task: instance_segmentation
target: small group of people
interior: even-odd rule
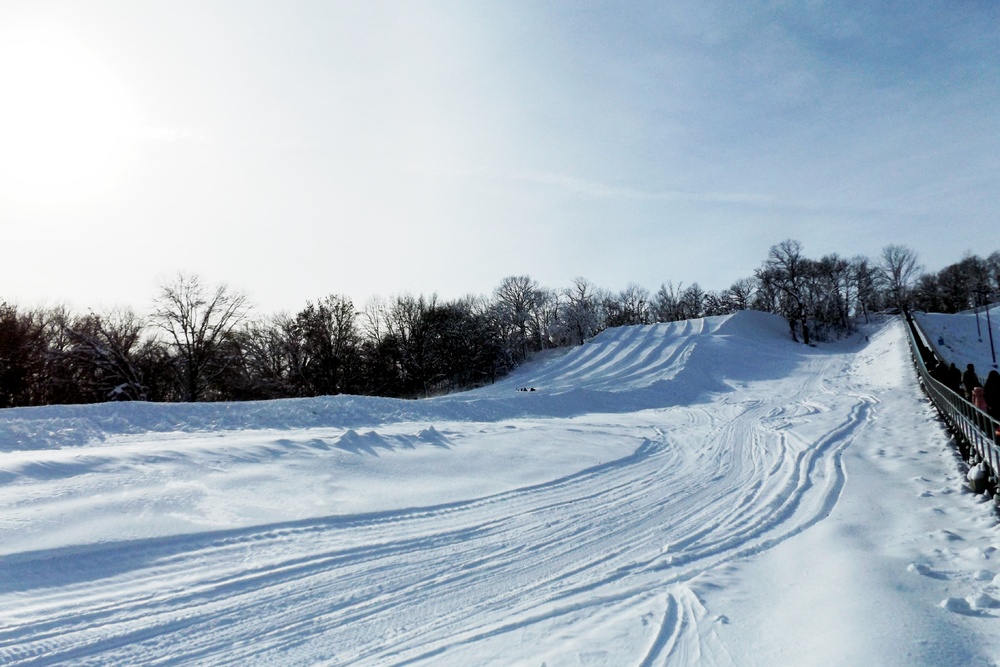
[[[928,363],[930,376],[952,391],[961,394],[962,378],[962,373],[953,362],[947,367],[943,362],[939,363],[932,359]]]
[[[956,393],[962,396],[995,419],[1000,419],[1000,373],[995,369],[991,370],[987,376],[985,383],[981,382],[973,364],[969,363],[964,372],[960,371],[953,362],[949,367],[940,362],[930,372],[931,376]]]
[[[987,376],[985,383],[981,384],[973,364],[968,364],[967,369],[963,375],[962,386],[967,399],[977,407],[996,419],[1000,419],[1000,373],[995,369],[991,370]]]

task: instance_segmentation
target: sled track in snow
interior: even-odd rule
[[[700,336],[713,332],[714,328],[706,326],[705,319],[672,323],[621,328],[604,332],[596,344],[582,347],[559,363],[553,364],[551,369],[532,376],[527,382],[551,390],[574,388],[582,386],[591,389],[619,390],[636,381],[647,383],[655,379],[669,378],[682,368],[684,358],[696,344]]]
[[[856,435],[873,419],[879,403],[871,396],[831,389],[827,379],[841,374],[851,358],[818,355],[804,359],[811,369],[761,395],[738,391],[710,402],[647,411],[637,418],[645,432],[631,455],[562,478],[493,495],[442,505],[306,521],[225,532],[7,556],[0,563],[10,574],[0,590],[0,665],[262,664],[429,664],[460,655],[466,646],[520,644],[515,635],[559,637],[542,629],[611,622],[652,606],[662,610],[650,623],[648,651],[632,660],[640,666],[689,661],[694,654],[711,664],[731,664],[731,657],[716,642],[704,609],[685,583],[701,573],[774,546],[822,520],[836,504],[846,479],[842,456]],[[578,381],[610,364],[618,381],[638,379],[651,368],[674,367],[707,331],[691,326],[650,347],[637,332],[623,333],[614,345],[582,353],[552,383]],[[625,428],[605,415],[572,424],[590,434]]]

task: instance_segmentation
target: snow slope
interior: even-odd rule
[[[997,360],[1000,350],[1000,310],[993,307],[991,311],[988,328],[985,312],[967,312],[956,314],[918,313],[913,315],[929,339],[927,342],[951,363],[955,363],[964,372],[968,363],[972,363],[983,382],[990,370],[997,368]],[[992,329],[992,344],[989,336]]]
[[[482,664],[567,665],[1000,665],[1000,539],[992,506],[962,490],[963,469],[915,382],[901,324],[895,320],[848,341],[812,348],[793,344],[781,319],[746,311],[732,316],[606,331],[592,342],[477,391],[421,401],[342,397],[241,404],[189,405],[127,404],[6,410],[0,422],[0,665],[276,665]]]

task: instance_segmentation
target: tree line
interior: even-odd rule
[[[563,289],[544,288],[527,275],[505,277],[490,295],[450,300],[406,294],[371,300],[360,309],[346,296],[332,294],[307,304],[298,313],[255,316],[247,295],[224,285],[211,286],[198,276],[181,274],[159,286],[152,311],[142,316],[129,307],[79,314],[64,307],[26,308],[0,301],[0,407],[130,400],[157,401],[253,400],[338,394],[353,394],[413,398],[469,388],[492,382],[543,349],[580,345],[609,327],[676,321],[752,309],[779,314],[787,319],[792,337],[805,343],[850,333],[873,312],[910,308],[949,313],[984,304],[1000,292],[1000,253],[968,257],[935,273],[922,273],[915,252],[902,245],[888,245],[876,261],[860,255],[849,259],[833,254],[810,260],[799,241],[786,240],[774,246],[754,275],[735,281],[727,290],[711,291],[666,282],[654,293],[633,283],[614,293],[579,277]]]

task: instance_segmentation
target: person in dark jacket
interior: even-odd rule
[[[930,376],[935,380],[945,386],[948,386],[948,368],[942,363],[938,363],[936,360],[932,360],[928,365],[928,371]]]
[[[962,376],[962,384],[965,390],[965,395],[967,400],[972,400],[972,393],[975,387],[982,386],[975,371],[973,363],[969,363],[966,370]]]
[[[996,370],[990,370],[983,388],[986,402],[989,414],[995,419],[1000,419],[1000,373]]]
[[[957,393],[961,393],[961,388],[962,374],[955,364],[956,363],[951,363],[948,372],[948,377],[949,379],[947,383],[948,388]]]

